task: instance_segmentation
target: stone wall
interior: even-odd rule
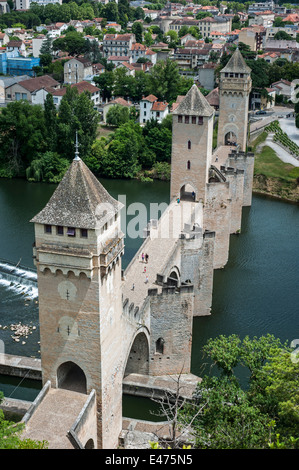
[[[192,325],[194,302],[193,286],[189,286],[185,287],[181,286],[180,290],[174,287],[168,288],[163,288],[160,294],[157,289],[153,289],[149,290],[151,314],[151,331],[149,361],[149,371],[150,375],[156,375],[190,373],[191,357],[192,331]]]

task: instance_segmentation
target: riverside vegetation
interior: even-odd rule
[[[264,194],[293,202],[299,202],[299,167],[295,167],[289,163],[285,163],[279,158],[274,150],[270,146],[266,145],[265,141],[268,135],[269,129],[266,129],[252,143],[252,149],[255,154],[255,162],[254,171],[253,190],[254,192]]]

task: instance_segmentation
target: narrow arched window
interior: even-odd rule
[[[188,144],[188,148],[190,151],[191,147],[191,142],[189,139]]]
[[[190,170],[191,168],[191,164],[190,159],[187,163],[187,169]]]
[[[156,342],[156,353],[163,354],[164,350],[164,340],[163,338],[159,338]]]

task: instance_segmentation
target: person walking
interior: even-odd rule
[[[149,255],[147,254],[145,254],[145,259],[146,263],[148,263]]]
[[[142,262],[144,262],[144,253],[142,253]]]

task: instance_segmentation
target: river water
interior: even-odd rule
[[[208,338],[223,334],[238,334],[242,338],[246,335],[258,337],[267,333],[271,333],[282,340],[290,342],[295,339],[299,339],[299,320],[298,309],[299,301],[298,274],[299,206],[259,196],[253,196],[252,208],[243,208],[242,234],[231,236],[229,261],[226,267],[214,273],[214,283],[212,313],[209,317],[194,318],[192,360],[192,373],[202,375],[202,347]],[[56,186],[48,184],[31,183],[21,180],[0,180],[0,258],[32,267],[32,244],[34,240],[33,224],[28,221],[45,206]],[[11,331],[0,329],[0,338],[4,343],[5,353],[39,357],[38,303],[34,293],[11,287],[8,283],[0,283],[0,325],[8,325],[19,322],[35,327],[24,341],[14,342],[11,338]],[[169,203],[169,184],[164,182],[144,183],[136,181],[101,180],[106,189],[117,199],[119,195],[126,199],[127,208],[133,208],[133,214],[129,215],[123,210],[122,216],[127,223],[135,216],[133,203],[139,202],[147,206],[147,218],[150,219],[150,203]],[[18,398],[32,399],[37,394],[35,385],[10,383],[0,377],[0,387],[6,395]],[[125,242],[125,254],[122,259],[124,269],[142,243],[142,238],[130,239],[127,235]],[[130,397],[128,407],[133,403]],[[140,225],[147,222],[143,220]]]

